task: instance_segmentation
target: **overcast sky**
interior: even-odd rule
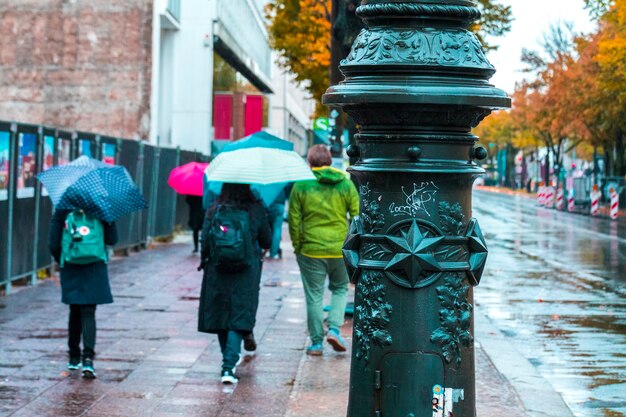
[[[514,19],[511,31],[505,37],[490,39],[491,43],[499,44],[499,50],[489,53],[488,58],[498,71],[490,81],[497,87],[511,93],[514,89],[515,82],[523,79],[523,75],[520,71],[523,67],[520,60],[522,48],[539,50],[543,34],[549,30],[550,25],[560,20],[574,23],[574,29],[578,32],[591,32],[594,26],[583,6],[583,0],[502,0],[502,3],[511,5]]]

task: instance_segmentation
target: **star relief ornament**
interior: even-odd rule
[[[440,244],[444,238],[443,236],[433,237],[428,237],[421,231],[417,222],[413,221],[407,232],[401,231],[402,236],[385,236],[389,244],[397,252],[385,267],[385,271],[390,272],[402,272],[406,275],[406,279],[411,288],[417,288],[428,284],[435,273],[441,272],[441,267],[439,263],[435,258],[434,252]]]
[[[363,225],[361,221],[360,216],[356,216],[351,223],[348,234],[342,248],[343,257],[352,283],[356,283],[359,279],[360,269],[358,266],[359,260],[359,252],[361,244],[361,236],[363,233]]]
[[[468,239],[469,259],[469,270],[466,272],[470,283],[475,286],[479,284],[483,272],[485,267],[488,251],[485,240],[477,220],[475,219],[471,219],[466,235]]]

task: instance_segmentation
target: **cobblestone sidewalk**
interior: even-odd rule
[[[307,357],[304,353],[306,341],[304,300],[295,259],[285,249],[286,259],[265,263],[258,322],[255,331],[259,346],[256,356],[249,356],[237,370],[241,378],[236,388],[224,386],[218,381],[221,358],[216,336],[196,333],[196,316],[202,275],[195,270],[199,260],[186,244],[168,244],[112,261],[110,268],[115,303],[97,309],[98,333],[96,367],[100,378],[90,381],[65,371],[67,307],[60,303],[60,289],[57,281],[50,280],[34,288],[25,289],[0,301],[0,416],[168,416],[205,416],[305,417],[310,416],[345,417],[350,354],[337,354],[329,350],[320,358]],[[495,369],[481,350],[477,349],[478,411],[480,416],[525,416],[524,412],[514,391]],[[352,327],[349,321],[341,332],[349,339]],[[499,389],[497,398],[491,393],[496,385]]]

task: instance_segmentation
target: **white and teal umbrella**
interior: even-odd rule
[[[235,183],[262,185],[309,180],[316,179],[310,168],[303,158],[295,152],[280,149],[266,148],[247,148],[219,154],[210,164],[205,171],[206,178],[210,182]]]

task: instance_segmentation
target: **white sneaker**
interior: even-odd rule
[[[223,370],[221,374],[221,382],[224,384],[235,384],[238,382],[238,378],[236,377],[234,373],[234,369],[232,370]]]

